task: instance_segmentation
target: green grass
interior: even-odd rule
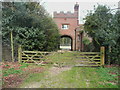
[[[30,65],[26,63],[21,63],[22,67],[21,65],[17,71],[16,69],[12,67],[13,68],[8,68],[3,70],[3,76],[9,76],[11,74],[19,74],[23,73],[23,70],[21,69],[28,67]],[[6,65],[4,66],[8,66],[10,65]]]
[[[39,82],[43,82],[39,84],[40,88],[118,88],[118,86],[113,84],[110,82],[108,81],[112,81],[116,83],[117,85],[118,78],[117,80],[116,75],[113,75],[109,74],[109,71],[117,71],[118,73],[117,68],[103,68],[99,67],[95,68],[89,67],[73,67],[71,70],[65,71],[55,76],[49,76],[49,73],[46,71],[42,73],[36,73],[30,74],[28,78],[24,81],[24,84],[20,85],[23,87],[29,84],[30,83]],[[44,76],[48,75],[49,77],[47,78]],[[48,67],[46,68],[51,68],[49,67]]]
[[[118,78],[117,78],[119,74],[118,72],[118,68],[116,67],[109,68],[97,67],[74,67],[71,69],[58,74],[59,75],[52,76],[48,73],[49,69],[50,67],[51,69],[51,65],[47,65],[49,66],[42,66],[47,69],[46,70],[46,71],[42,73],[38,73],[30,74],[29,76],[24,82],[21,87],[23,87],[29,84],[30,86],[30,83],[34,83],[39,82],[39,88],[118,88],[117,81],[118,83]],[[50,61],[54,63],[56,62],[59,63],[66,63],[66,65],[73,65],[77,63],[77,62],[75,61],[79,59],[74,57],[80,53],[76,52],[67,52],[63,53],[57,53],[48,57],[48,61]],[[112,73],[116,73],[117,74],[112,74]],[[46,76],[47,74],[47,78]]]
[[[42,83],[44,84],[39,87],[42,88],[48,88],[46,87],[53,88],[118,88],[118,86],[113,84],[108,81],[112,81],[111,80],[115,82],[116,82],[116,77],[110,76],[112,75],[109,75],[108,74],[106,70],[108,69],[104,68],[100,68],[84,67],[73,67],[72,69],[68,71],[64,71],[64,72],[56,76],[45,79],[44,80],[43,78],[44,82],[49,82],[49,84],[45,83]],[[101,69],[104,71],[103,73],[101,70]],[[103,75],[107,75],[109,76],[105,76]],[[113,79],[114,78],[114,81]]]
[[[44,73],[33,73],[29,75],[19,87],[21,88],[26,86],[27,85],[31,83],[39,82],[43,79],[47,72],[42,72]]]
[[[19,74],[23,72],[23,70],[22,69],[26,67],[28,67],[29,64],[21,63],[22,67],[21,65],[17,71],[15,68],[10,68],[3,70],[3,76],[9,76],[11,74]],[[8,66],[10,65],[6,65],[4,66]]]
[[[3,72],[3,76],[7,76],[11,74],[19,74],[23,72],[21,69],[17,70],[13,69],[15,68],[11,68],[9,69],[8,69],[4,71]]]
[[[27,76],[22,84],[19,86],[17,87],[20,88],[18,87],[22,88],[29,84],[31,81],[31,83],[40,82],[45,76],[46,75],[48,74],[48,69],[52,66],[50,65],[45,65],[47,66],[42,66],[44,69],[45,70],[41,73],[32,73]],[[36,67],[41,67],[41,65],[35,66],[37,65],[31,64],[32,67],[32,65]]]
[[[100,81],[105,82],[105,83],[99,85],[99,87],[106,87],[117,88],[118,86],[118,75],[119,77],[118,68],[117,67],[105,68],[99,67],[96,71],[100,78],[100,80],[98,81],[102,82]],[[109,72],[115,73],[117,74],[112,74]]]
[[[30,74],[28,78],[24,81],[24,85],[21,86],[23,87],[33,82],[33,83],[40,82],[39,87],[42,88],[118,88],[117,83],[116,81],[118,81],[116,77],[111,75],[106,71],[108,71],[111,69],[107,68],[100,68],[84,67],[73,67],[71,70],[65,71],[55,76],[50,76],[48,72],[47,71],[43,73]],[[115,85],[108,81],[111,81],[116,82],[116,84]],[[47,78],[44,76],[48,75],[48,77]],[[114,70],[116,69],[115,67]],[[108,76],[105,76],[106,75]]]
[[[29,66],[31,64],[25,63],[19,63],[23,66],[20,66],[20,68],[24,68]]]
[[[80,54],[77,52],[65,52],[63,53],[55,53],[54,55],[48,56],[48,61],[50,61],[54,63],[64,63],[66,65],[75,65],[76,64],[76,60],[78,60],[76,57],[76,55]]]

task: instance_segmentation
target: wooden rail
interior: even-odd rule
[[[105,55],[105,49],[106,48],[102,47],[100,48],[100,52],[81,52],[78,54],[80,55],[75,58],[80,58],[81,62],[78,64],[85,64],[82,66],[103,66],[104,64],[104,57],[105,59],[104,55],[105,57],[104,53]]]
[[[18,52],[18,60],[20,63],[23,62],[32,62],[41,61],[42,59],[42,61],[48,58],[45,56],[49,54],[53,52],[48,52],[34,51],[22,51],[21,45],[20,47],[19,45]]]
[[[103,47],[101,47],[100,50],[100,52],[80,52],[78,53],[80,54],[75,57],[78,58],[82,61],[78,64],[82,63],[80,64],[84,64],[84,66],[103,66],[104,65],[104,61],[105,55],[104,56],[105,52],[105,48]],[[34,51],[22,51],[21,45],[20,47],[19,45],[18,52],[18,61],[21,62],[27,62],[31,61],[32,62],[39,61],[43,60],[42,61],[47,59],[47,55],[51,54],[49,53],[54,53],[52,52],[48,52]]]

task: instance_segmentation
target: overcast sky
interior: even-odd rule
[[[58,11],[57,12],[61,11],[65,11],[65,12],[69,11],[73,12],[74,10],[74,5],[77,1],[79,4],[79,13],[80,11],[79,16],[79,22],[80,24],[84,23],[83,19],[87,13],[89,9],[90,10],[93,10],[94,9],[94,5],[97,6],[99,4],[106,5],[110,7],[111,9],[119,7],[118,6],[118,1],[120,0],[42,0],[42,2],[42,4],[51,15],[52,15],[54,11]],[[41,0],[38,0],[40,1],[41,1]]]
[[[97,6],[99,4],[106,5],[110,7],[111,9],[118,8],[118,3],[120,0],[11,0],[11,1],[21,2],[25,1],[24,2],[32,1],[36,1],[41,3],[45,8],[51,16],[53,16],[53,12],[55,11],[59,12],[60,11],[65,11],[65,12],[69,11],[73,12],[74,10],[74,5],[77,1],[79,4],[79,23],[82,24],[84,23],[83,19],[87,14],[89,10],[93,10],[94,9],[94,5]],[[0,0],[0,1],[4,1],[5,0]],[[6,0],[6,1],[10,1],[10,0]],[[115,11],[114,9],[113,12]]]

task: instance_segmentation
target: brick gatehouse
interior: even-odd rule
[[[79,24],[79,17],[78,19],[79,15],[79,5],[77,2],[74,6],[74,13],[72,13],[69,11],[66,13],[65,13],[62,11],[59,12],[61,13],[57,13],[56,10],[53,14],[53,18],[57,25],[58,25],[59,31],[61,35],[61,39],[63,37],[67,37],[71,38],[72,42],[71,46],[71,50],[77,50],[82,51],[83,50],[83,46],[82,42],[83,34],[81,31],[80,33],[81,29],[80,28],[81,24]]]

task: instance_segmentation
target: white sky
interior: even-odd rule
[[[89,9],[90,10],[93,10],[94,9],[94,5],[97,6],[97,4],[100,4],[109,6],[111,9],[116,8],[118,7],[118,3],[120,0],[40,0],[38,1],[42,1],[42,5],[45,7],[48,12],[48,14],[49,12],[51,16],[55,10],[56,11],[58,12],[61,11],[66,11],[64,12],[69,11],[73,12],[74,10],[74,5],[77,1],[79,4],[79,22],[80,24],[84,23],[83,19],[87,13]]]
[[[42,2],[41,4],[43,5],[48,12],[49,13],[51,14],[49,15],[53,15],[54,10],[55,11],[60,12],[58,11],[63,11],[67,12],[65,11],[69,11],[73,12],[74,10],[74,5],[77,1],[79,4],[79,22],[80,24],[84,23],[83,18],[88,14],[86,13],[90,10],[93,10],[94,9],[94,5],[97,6],[97,4],[100,4],[109,6],[111,9],[118,8],[118,3],[120,0],[5,0],[7,1],[12,1],[21,2],[25,1],[23,2],[32,1]],[[0,1],[4,1],[4,0],[0,0]]]

